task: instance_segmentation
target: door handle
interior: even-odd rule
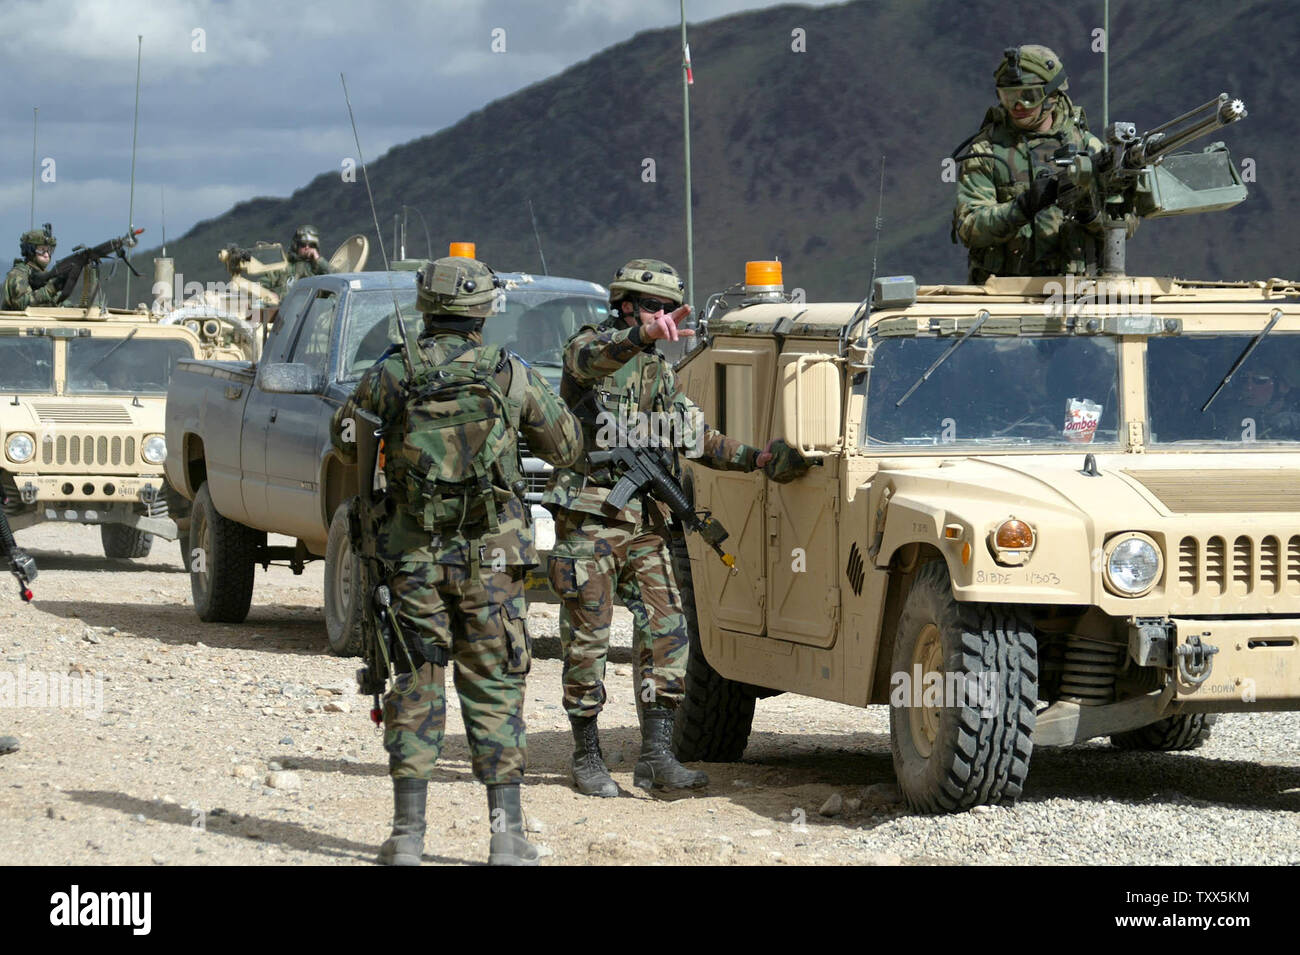
[[[270,422],[274,423],[277,419],[278,413],[278,409],[274,408],[270,412],[269,418]]]

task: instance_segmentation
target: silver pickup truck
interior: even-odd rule
[[[285,562],[298,574],[309,560],[326,559],[324,604],[330,650],[344,656],[360,650],[358,587],[342,507],[356,492],[356,476],[339,458],[329,441],[329,421],[363,374],[396,338],[395,300],[411,335],[419,329],[414,272],[394,271],[317,276],[297,281],[285,298],[263,346],[261,361],[180,361],[166,396],[167,480],[177,493],[194,502],[186,554],[196,611],[203,621],[241,622],[250,610],[256,567]],[[563,344],[580,325],[605,318],[608,292],[598,283],[502,272],[506,285],[505,308],[486,321],[485,338],[508,346],[558,387]],[[541,549],[548,549],[554,537],[549,515],[537,505],[549,469],[522,449]],[[293,546],[268,546],[268,532],[296,539]]]

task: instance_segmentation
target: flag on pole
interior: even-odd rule
[[[689,42],[684,45],[684,65],[686,72],[687,85],[693,85],[693,72],[691,60]]]

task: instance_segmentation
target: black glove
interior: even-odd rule
[[[1016,197],[1015,201],[1017,207],[1026,218],[1032,220],[1038,212],[1054,204],[1059,192],[1059,181],[1054,177],[1045,173],[1032,180],[1026,190]]]

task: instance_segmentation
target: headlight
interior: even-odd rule
[[[151,464],[159,465],[164,463],[166,456],[166,448],[164,436],[154,435],[145,439],[141,449],[141,454],[145,461]]]
[[[1132,597],[1141,596],[1148,592],[1160,578],[1162,570],[1162,558],[1160,550],[1153,540],[1145,535],[1136,533],[1127,533],[1115,537],[1105,547],[1105,582],[1117,594]]]
[[[16,433],[9,436],[5,445],[6,455],[11,462],[21,464],[31,460],[34,453],[35,445],[33,438],[25,433]]]

